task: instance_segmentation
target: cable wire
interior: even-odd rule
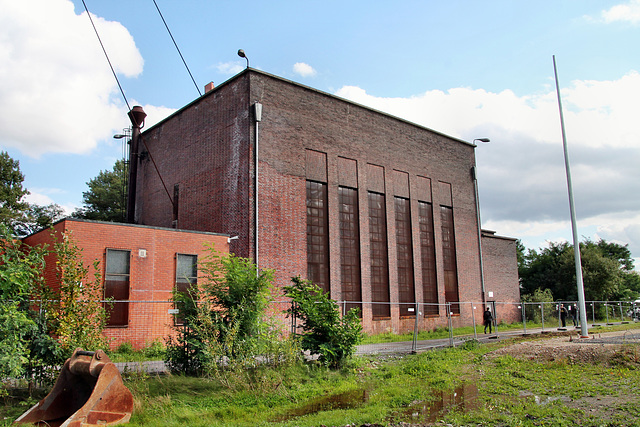
[[[200,96],[203,96],[183,56],[164,18],[157,4],[156,0],[152,0],[166,28],[178,52],[180,57],[182,60],[184,65],[194,84]]]
[[[91,23],[95,33],[98,39],[107,60],[114,77],[116,81],[129,111],[131,111],[128,101],[126,97],[123,89],[116,74],[105,48],[94,23],[90,13],[86,5],[85,0],[82,0],[83,5]]]

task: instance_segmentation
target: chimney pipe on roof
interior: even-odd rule
[[[207,93],[215,88],[214,82],[211,82],[205,85],[205,93]]]
[[[132,124],[132,136],[130,141],[129,164],[128,189],[127,198],[127,223],[135,223],[135,200],[136,192],[137,170],[139,152],[138,148],[141,128],[144,127],[144,121],[146,117],[146,114],[141,106],[134,106],[128,113],[128,115]]]

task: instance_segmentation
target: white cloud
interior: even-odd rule
[[[237,62],[232,62],[220,63],[216,65],[216,69],[222,74],[233,75],[237,74],[245,69],[245,64],[241,64]]]
[[[0,146],[18,148],[24,154],[35,157],[47,152],[87,153],[95,147],[98,140],[110,137],[126,112],[119,90],[86,13],[76,14],[72,2],[65,0],[32,0],[28,1],[0,0],[0,81]],[[128,30],[119,23],[92,16],[115,70],[120,76],[135,77],[142,72],[143,60]]]
[[[298,62],[293,65],[293,72],[303,77],[312,77],[316,75],[317,74],[315,69],[311,66],[305,63]]]
[[[491,137],[491,143],[477,147],[477,158],[483,226],[501,234],[521,238],[533,247],[546,241],[571,240],[566,177],[560,124],[555,90],[520,97],[508,90],[496,93],[466,88],[454,88],[445,92],[437,90],[406,98],[384,98],[371,95],[361,88],[346,86],[337,91],[337,95],[467,141],[482,137]],[[561,90],[572,173],[574,196],[581,239],[587,229],[607,240],[628,244],[633,254],[640,255],[640,199],[634,196],[640,193],[640,123],[637,119],[640,110],[631,94],[640,92],[640,74],[634,70],[617,79],[610,81],[575,81]]]
[[[621,21],[636,24],[640,23],[640,0],[630,0],[629,2],[616,5],[607,10],[602,11],[601,15],[605,22],[609,23]]]

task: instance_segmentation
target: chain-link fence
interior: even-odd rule
[[[435,344],[452,346],[469,339],[491,338],[498,335],[542,332],[566,328],[579,327],[580,315],[577,301],[549,302],[456,302],[441,304],[403,303],[386,303],[358,301],[336,301],[342,313],[353,308],[359,309],[364,332],[369,335],[383,336],[381,340],[394,341],[401,340],[411,344],[411,352]],[[123,343],[130,343],[136,348],[146,347],[155,341],[163,342],[184,325],[180,310],[173,301],[129,300],[125,301],[105,301],[108,312],[118,314],[110,318],[103,334],[111,341],[112,349]],[[586,305],[587,327],[640,320],[640,307],[629,301],[587,301]],[[268,319],[274,326],[288,333],[301,332],[301,320],[290,313],[294,312],[291,300],[271,301],[268,310]],[[487,307],[490,314],[488,323],[484,320]]]

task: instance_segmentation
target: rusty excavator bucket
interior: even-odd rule
[[[66,360],[53,388],[47,396],[17,419],[14,423],[21,424],[32,424],[44,426],[73,427],[122,424],[128,422],[131,416],[133,408],[133,396],[129,389],[124,385],[120,374],[116,366],[111,361],[104,351],[100,350],[93,352],[76,349],[71,357]]]

